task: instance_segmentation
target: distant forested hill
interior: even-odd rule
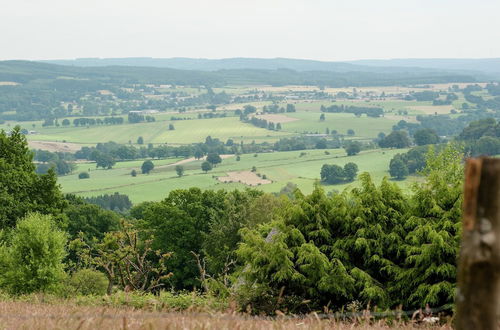
[[[364,60],[352,61],[348,63],[355,65],[370,66],[379,68],[390,67],[417,67],[443,70],[464,71],[473,71],[485,73],[491,75],[495,75],[497,78],[500,77],[500,58],[487,58],[483,59],[401,59],[379,60]]]
[[[343,69],[336,72],[325,70],[314,70],[302,71],[278,68],[270,69],[226,69],[213,71],[195,70],[184,70],[161,67],[135,66],[107,66],[95,67],[59,65],[26,61],[2,61],[0,65],[0,81],[11,81],[23,83],[30,81],[42,79],[48,80],[60,77],[66,77],[112,83],[159,83],[185,85],[203,85],[220,86],[230,84],[237,85],[246,84],[291,85],[309,85],[338,87],[388,85],[402,85],[432,83],[463,82],[476,82],[480,78],[473,74],[466,74],[434,70],[426,70],[410,68],[387,68],[377,69],[378,73],[370,70],[364,71],[362,66],[352,66],[352,70],[347,70],[350,64],[342,65]]]
[[[297,71],[323,71],[344,73],[349,72],[396,73],[404,73],[409,72],[422,74],[440,71],[455,71],[465,73],[469,71],[486,74],[500,74],[500,59],[405,59],[383,60],[362,60],[346,62],[334,62],[300,59],[278,58],[229,58],[225,59],[163,58],[140,57],[138,58],[82,58],[71,60],[49,60],[43,62],[55,64],[86,67],[99,66],[119,66],[164,67],[176,69],[210,71],[240,69],[272,70],[283,69],[289,69]]]

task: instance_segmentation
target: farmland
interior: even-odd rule
[[[148,175],[139,174],[136,178],[131,176],[130,172],[134,169],[140,172],[141,161],[118,162],[112,170],[95,170],[93,164],[78,164],[78,168],[74,174],[64,176],[59,178],[59,182],[62,186],[64,192],[88,196],[118,192],[127,194],[135,202],[163,199],[170,190],[195,186],[205,189],[242,189],[248,186],[241,183],[223,183],[217,180],[218,176],[225,177],[228,172],[241,171],[249,171],[255,166],[258,174],[264,175],[273,182],[254,187],[267,192],[277,192],[289,182],[296,184],[305,193],[311,193],[315,182],[319,179],[320,168],[324,164],[335,164],[343,166],[348,162],[355,162],[359,167],[360,172],[369,172],[378,183],[384,176],[388,176],[388,163],[395,154],[406,150],[370,150],[355,156],[347,157],[343,149],[332,149],[330,150],[309,150],[302,155],[300,151],[265,153],[260,154],[256,157],[250,154],[242,155],[240,162],[234,157],[225,158],[221,164],[208,173],[204,173],[200,167],[202,160],[193,160],[183,164],[186,173],[181,177],[177,177],[174,164],[180,159],[168,159],[160,161],[154,161],[156,168]],[[348,187],[357,186],[356,182],[344,184],[323,186],[326,191],[340,191]],[[78,172],[90,170],[90,179],[78,180]],[[403,182],[403,187],[407,186],[408,182]]]
[[[500,155],[500,86],[496,84],[430,84],[398,72],[403,82],[390,86],[368,87],[364,79],[384,85],[384,76],[350,74],[360,85],[348,85],[338,74],[297,72],[231,71],[206,73],[139,69],[108,68],[69,71],[69,76],[42,71],[3,87],[9,94],[0,94],[0,145],[1,193],[0,221],[8,232],[2,245],[0,308],[11,318],[0,317],[2,325],[35,328],[154,328],[158,327],[209,328],[318,328],[411,327],[424,320],[424,313],[413,313],[424,305],[437,317],[429,320],[446,328],[453,313],[462,197],[464,154]],[[29,317],[15,313],[22,309]]]
[[[144,138],[145,143],[165,143],[180,144],[193,143],[203,141],[208,136],[216,137],[222,140],[233,139],[246,142],[268,140],[274,140],[278,137],[287,135],[287,133],[270,131],[240,122],[237,117],[230,117],[226,118],[202,119],[170,121],[158,121],[150,123],[126,124],[122,125],[91,127],[79,127],[37,128],[39,134],[29,136],[30,140],[43,141],[64,141],[73,143],[90,144],[95,144],[101,142],[113,141],[119,143],[129,143],[129,141],[136,141],[140,135]],[[173,123],[176,130],[168,130],[169,123]]]
[[[130,176],[132,169],[140,174],[140,166],[145,159],[118,162],[112,169],[95,169],[95,163],[79,162],[71,174],[61,176],[59,180],[64,192],[85,196],[92,196],[117,192],[129,195],[133,202],[162,199],[170,190],[195,186],[204,189],[242,189],[249,187],[243,183],[255,183],[254,188],[268,192],[278,193],[289,181],[308,194],[320,177],[320,170],[323,164],[344,165],[349,162],[357,163],[360,172],[369,172],[377,182],[388,175],[389,164],[394,155],[404,152],[408,149],[377,149],[377,139],[390,133],[400,121],[418,125],[417,116],[449,115],[456,118],[464,103],[468,104],[462,91],[468,84],[433,84],[422,86],[385,86],[350,88],[339,88],[307,86],[231,85],[209,89],[202,86],[180,86],[148,84],[123,88],[139,99],[130,102],[121,100],[109,90],[100,90],[93,96],[95,100],[113,106],[106,114],[85,115],[88,110],[88,97],[72,105],[72,115],[66,114],[54,122],[39,120],[24,121],[6,120],[0,127],[7,130],[18,124],[31,133],[27,135],[31,148],[62,152],[74,152],[80,148],[110,141],[139,148],[146,146],[185,146],[204,142],[207,137],[236,145],[263,144],[271,145],[282,139],[309,137],[314,140],[339,141],[336,148],[256,153],[250,153],[228,158],[208,173],[201,171],[202,160],[184,160],[180,157],[153,160],[155,168],[150,174]],[[362,108],[379,107],[384,113],[378,117],[365,114],[322,112],[320,108],[329,106]],[[135,106],[141,101],[146,111],[151,111],[152,120],[133,123],[127,119],[127,113],[121,106]],[[83,117],[103,122],[110,114],[124,123],[117,125],[73,125],[74,118]],[[255,118],[276,125],[280,125],[279,129],[259,126],[245,118],[240,118],[245,107],[253,108]],[[451,104],[438,105],[428,100],[418,100],[411,95],[434,93],[434,99],[444,100],[445,95],[454,94],[455,98]],[[347,157],[342,145],[351,141],[360,141],[365,149],[358,155]],[[149,102],[166,102],[174,99],[179,104],[186,104],[159,111],[150,109]],[[327,192],[338,191],[358,185],[354,182],[323,186]],[[403,189],[407,189],[416,176],[397,182]],[[488,101],[492,97],[484,90],[472,92]],[[184,174],[179,178],[174,168],[182,160]],[[208,99],[221,97],[226,101],[212,106]],[[89,172],[89,179],[79,181],[78,176],[82,172]],[[291,105],[294,111],[284,111]],[[486,87],[480,83],[476,89]],[[247,172],[255,167],[257,172]],[[71,107],[68,102],[63,107]]]

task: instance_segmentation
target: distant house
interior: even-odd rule
[[[305,134],[305,136],[310,137],[328,137],[328,135],[326,134]]]
[[[142,115],[146,115],[155,114],[159,112],[158,110],[141,110],[139,111],[129,111],[129,113],[134,113]]]

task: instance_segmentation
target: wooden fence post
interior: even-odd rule
[[[463,229],[458,272],[458,287],[456,301],[457,306],[456,323],[456,328],[460,330],[479,329],[498,329],[499,294],[500,264],[500,159],[486,158],[468,160],[466,166],[464,193]]]

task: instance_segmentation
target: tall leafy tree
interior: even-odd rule
[[[66,202],[61,193],[54,170],[50,169],[46,174],[41,175],[35,174],[35,166],[32,161],[33,157],[32,153],[29,149],[25,136],[21,132],[21,128],[18,126],[12,130],[9,137],[3,130],[0,134],[0,228],[14,227],[17,220],[23,217],[29,212],[37,212],[45,214],[59,215],[66,206]]]
[[[419,146],[431,144],[435,144],[439,142],[439,137],[433,129],[425,128],[415,132],[413,136],[415,143]]]
[[[396,285],[406,305],[416,307],[428,303],[434,306],[452,305],[455,293],[456,283],[456,270],[460,238],[463,177],[462,152],[457,146],[451,145],[436,155],[431,147],[426,158],[427,165],[423,173],[428,176],[426,182],[414,185],[413,191],[411,215],[406,225],[408,233],[404,245],[406,256],[403,271],[398,274]]]
[[[394,157],[390,162],[389,168],[389,172],[391,176],[399,180],[401,180],[407,177],[409,173],[408,168],[401,157]]]
[[[153,239],[152,248],[163,253],[172,253],[172,257],[167,262],[170,271],[174,273],[170,280],[174,287],[180,289],[191,289],[200,285],[199,278],[200,273],[193,253],[203,258],[204,256],[202,249],[204,236],[209,232],[210,224],[216,220],[224,216],[224,205],[225,191],[202,191],[198,188],[192,188],[187,190],[173,190],[164,201],[153,203],[149,203],[139,213],[133,209],[131,213],[141,216],[140,227],[149,238]]]

